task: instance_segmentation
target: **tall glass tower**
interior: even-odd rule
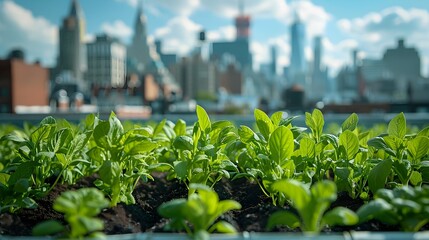
[[[298,14],[296,12],[295,17],[295,21],[291,27],[291,53],[290,68],[289,70],[291,75],[293,76],[297,74],[301,74],[306,72],[306,63],[304,51],[305,39],[305,27],[299,18]]]

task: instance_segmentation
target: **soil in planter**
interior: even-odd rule
[[[143,232],[162,232],[167,220],[162,218],[157,212],[157,208],[163,203],[178,198],[186,198],[187,192],[185,185],[175,180],[166,181],[164,173],[157,173],[153,175],[156,180],[139,184],[133,193],[137,203],[133,205],[118,204],[115,208],[105,209],[98,217],[104,220],[106,234],[119,234]],[[242,205],[242,209],[226,213],[221,218],[233,224],[239,231],[260,232],[266,232],[265,227],[269,216],[274,212],[282,208],[273,206],[270,199],[263,194],[258,185],[243,178],[234,181],[224,180],[215,185],[215,190],[218,194],[220,199],[232,199],[237,201]],[[0,235],[23,236],[31,236],[31,229],[37,224],[45,220],[54,219],[64,222],[63,216],[52,209],[53,201],[61,192],[82,187],[93,187],[94,177],[81,180],[76,186],[71,187],[63,185],[58,185],[50,192],[48,196],[38,201],[38,209],[23,209],[14,214],[4,213],[0,215]],[[371,231],[399,231],[397,226],[387,226],[376,221],[372,221],[356,227],[337,227],[323,230],[327,232],[339,232],[352,230]],[[339,194],[338,199],[332,206],[343,206],[356,211],[363,203],[358,200],[352,200],[345,194]],[[282,226],[273,230],[284,232],[297,231]],[[429,229],[428,224],[423,229]]]

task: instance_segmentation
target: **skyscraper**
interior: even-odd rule
[[[79,5],[78,0],[72,0],[69,15],[65,17],[59,31],[59,53],[57,65],[57,74],[70,74],[79,87],[81,91],[87,91],[87,86],[84,81],[84,73],[86,70],[86,50],[84,41],[85,35],[85,21],[83,12]]]
[[[132,39],[132,42],[128,49],[128,55],[127,53],[128,58],[133,59],[138,66],[137,67],[143,71],[147,71],[148,68],[152,61],[152,56],[155,54],[148,44],[147,38],[146,23],[147,21],[143,11],[143,4],[141,4],[138,9],[137,15],[135,20],[134,29],[134,35]]]
[[[250,20],[251,20],[250,16],[245,14],[244,11],[244,7],[243,0],[239,0],[239,15],[235,18],[236,34],[237,41],[238,39],[245,40],[249,40],[250,32]]]
[[[309,94],[308,93],[308,97],[314,100],[322,100],[322,99],[325,95],[327,87],[326,70],[322,68],[322,52],[323,54],[322,40],[321,36],[317,36],[314,38],[313,61],[312,73],[311,84],[311,90]]]
[[[131,70],[127,73],[134,73],[140,75],[152,75],[159,86],[165,98],[169,98],[178,97],[181,91],[179,86],[173,76],[164,65],[157,53],[155,48],[149,45],[146,27],[146,18],[143,11],[143,4],[142,1],[138,10],[134,26],[135,30],[131,45],[129,47],[127,53],[127,61],[130,65],[126,68]]]
[[[252,60],[252,56],[250,52],[250,45],[249,41],[250,33],[250,19],[251,19],[249,15],[244,14],[244,6],[242,0],[239,0],[239,14],[235,19],[236,33],[236,37],[235,41],[229,42],[214,42],[212,45],[211,59],[219,60],[222,59],[223,55],[228,54],[234,57],[236,61],[240,64],[240,68],[242,71],[246,69],[252,69],[253,62]]]
[[[87,47],[88,55],[88,70],[87,77],[89,82],[98,86],[107,87],[121,87],[124,85],[126,74],[126,47],[116,39],[113,38],[106,35],[99,35],[94,42],[88,43]]]
[[[291,27],[291,56],[289,72],[290,76],[290,80],[295,83],[304,84],[303,80],[300,76],[306,73],[307,69],[306,67],[306,63],[304,51],[305,39],[305,26],[301,21],[297,13],[295,13],[295,20]]]

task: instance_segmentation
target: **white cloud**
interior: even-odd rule
[[[218,41],[226,41],[224,40],[230,41],[235,39],[236,35],[236,30],[234,26],[225,26],[217,29],[218,30],[207,31],[207,40],[211,42]]]
[[[247,0],[245,3],[245,13],[248,14],[254,18],[267,18],[274,19],[288,26],[294,21],[294,13],[296,11],[306,26],[306,30],[309,37],[315,36],[324,32],[326,25],[331,18],[330,14],[326,12],[324,8],[316,5],[312,2],[308,0],[294,1],[290,4],[288,4],[283,0],[266,0],[262,1],[258,0]],[[232,18],[238,15],[238,1],[224,0],[201,0],[201,6],[207,10],[211,11],[220,16],[227,18]]]
[[[43,64],[51,65],[54,64],[55,54],[57,50],[58,35],[58,31],[57,27],[44,18],[34,16],[32,12],[9,0],[0,2],[0,21],[1,25],[0,30],[0,54],[7,54],[10,49],[18,47],[24,49],[28,61],[33,61],[37,59],[41,60]]]
[[[128,38],[132,35],[133,31],[133,30],[122,21],[121,20],[117,20],[112,23],[108,23],[108,22],[103,23],[101,27],[102,31],[111,36],[112,36],[116,37],[120,39],[124,42],[127,42]]]
[[[156,16],[160,15],[162,11],[161,12],[160,8],[169,10],[172,13],[181,15],[188,16],[194,12],[200,5],[200,0],[178,0],[180,1],[174,0],[158,0],[156,1],[144,1],[143,7],[150,12]],[[141,4],[141,0],[115,0],[118,2],[123,2],[133,7],[137,7]]]
[[[198,33],[202,28],[202,26],[194,22],[185,16],[178,16],[171,19],[164,27],[157,29],[154,33],[154,38],[162,40],[163,44],[163,52],[174,52],[183,55],[189,52],[195,45]]]

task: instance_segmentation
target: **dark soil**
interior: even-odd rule
[[[134,196],[137,204],[133,205],[118,204],[118,206],[104,210],[99,216],[105,222],[105,234],[119,234],[143,232],[164,232],[163,226],[168,222],[157,213],[157,208],[163,203],[176,198],[186,198],[187,190],[185,185],[175,180],[166,180],[164,174],[158,173],[154,175],[155,180],[140,184],[134,191]],[[221,199],[232,199],[237,201],[242,205],[242,209],[226,213],[221,218],[234,225],[239,231],[258,232],[266,232],[265,228],[269,215],[282,208],[272,205],[271,199],[264,195],[257,184],[248,182],[245,178],[232,181],[224,180],[215,185],[215,189]],[[94,178],[86,178],[73,187],[59,185],[45,198],[38,200],[38,209],[23,209],[14,214],[4,213],[0,215],[0,235],[23,236],[29,236],[33,227],[44,220],[55,219],[64,222],[63,216],[52,209],[53,202],[60,193],[66,190],[84,187],[93,186]],[[370,222],[358,226],[350,227],[338,227],[323,230],[327,232],[341,232],[350,230],[371,231],[398,231],[398,226],[388,226],[378,222]],[[346,194],[339,194],[337,201],[331,206],[344,206],[356,211],[363,203],[359,201],[350,199]],[[273,230],[283,232],[300,231],[290,229],[286,227],[281,227]]]

